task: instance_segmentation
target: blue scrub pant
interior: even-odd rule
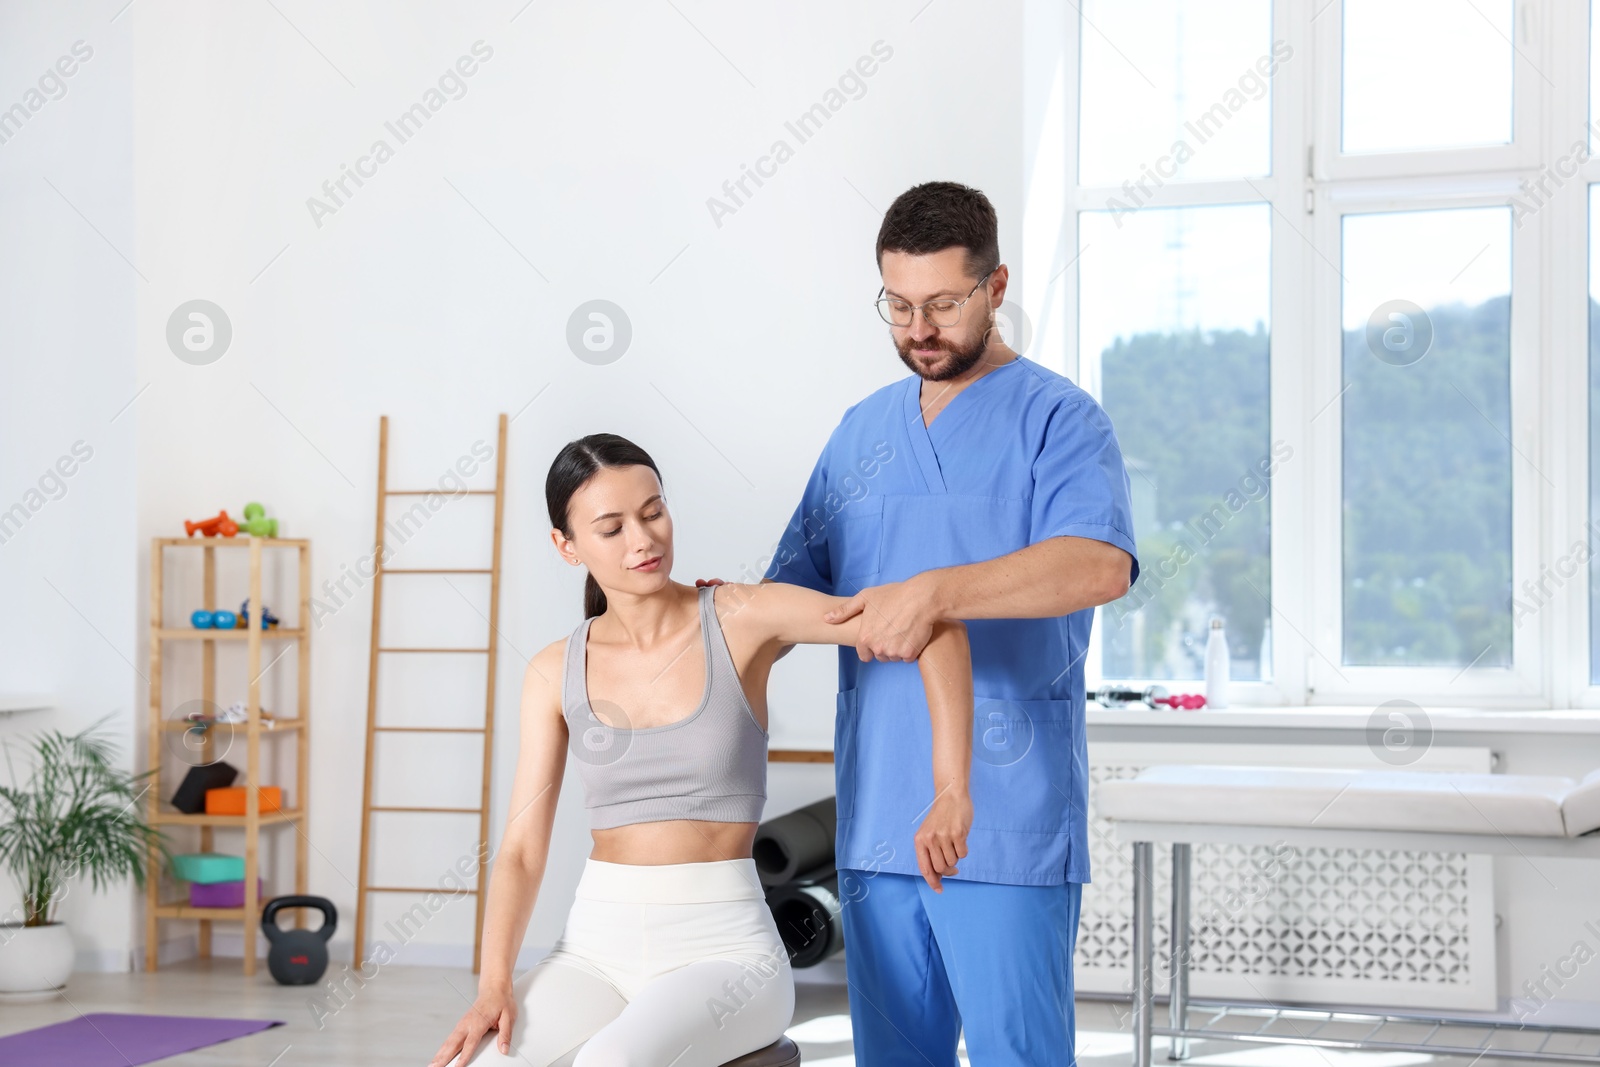
[[[920,876],[851,870],[839,872],[846,964],[856,1063],[875,1067],[958,1067],[957,1044],[964,1027],[967,1056],[973,1067],[1055,1067],[1076,1063],[1072,965],[1083,887],[1078,883],[1032,886],[943,879],[943,894],[936,894]]]

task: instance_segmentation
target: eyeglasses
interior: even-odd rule
[[[941,298],[914,305],[904,300],[883,295],[884,290],[880,287],[880,295],[875,304],[881,317],[891,325],[899,327],[910,326],[918,309],[922,310],[925,321],[936,327],[947,328],[959,323],[963,307],[998,267],[985,273],[962,301]]]

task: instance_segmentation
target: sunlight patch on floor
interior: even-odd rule
[[[1327,1049],[1307,1046],[1266,1045],[1190,1057],[1185,1063],[1207,1067],[1408,1067],[1435,1062],[1435,1057],[1429,1054],[1392,1051],[1366,1051]]]
[[[852,1026],[850,1016],[842,1014],[820,1016],[791,1026],[785,1032],[788,1037],[797,1042],[822,1043],[847,1042],[852,1040]]]

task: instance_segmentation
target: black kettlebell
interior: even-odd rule
[[[333,903],[324,897],[304,895],[289,895],[274,898],[265,905],[261,921],[263,932],[271,944],[267,960],[270,972],[276,981],[285,985],[315,984],[325,972],[328,961],[327,943],[336,929],[337,913]],[[323,924],[316,930],[293,929],[283,930],[276,924],[276,915],[281,910],[294,907],[311,907],[320,910],[324,916]]]

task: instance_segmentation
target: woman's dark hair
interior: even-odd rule
[[[876,245],[876,260],[881,271],[883,255],[887,250],[922,256],[957,246],[965,249],[966,267],[974,277],[980,277],[994,269],[1000,263],[996,214],[990,201],[981,191],[956,182],[936,181],[914,186],[898,196],[884,215]]]
[[[570,442],[557,455],[547,474],[546,495],[550,521],[569,540],[572,536],[568,513],[571,497],[601,469],[640,465],[649,467],[661,479],[660,472],[652,458],[641,447],[618,435],[598,432]],[[606,597],[596,581],[590,573],[586,577],[584,602],[586,618],[602,614],[606,609]]]

